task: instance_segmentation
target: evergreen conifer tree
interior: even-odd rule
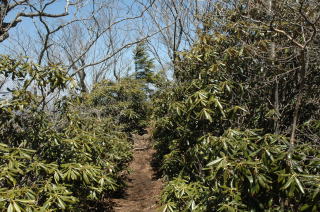
[[[136,79],[142,79],[146,81],[146,83],[152,83],[153,70],[152,70],[154,67],[153,59],[149,57],[146,47],[146,43],[145,42],[141,42],[139,43],[138,43],[134,51],[135,71]]]

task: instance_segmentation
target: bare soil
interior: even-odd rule
[[[155,151],[150,144],[150,134],[146,134],[141,136],[137,135],[134,135],[134,158],[129,167],[131,171],[128,177],[127,183],[128,187],[123,197],[111,200],[114,202],[114,212],[155,212],[159,210],[158,200],[159,200],[162,183],[161,179],[155,178],[156,174],[151,165],[153,155]]]

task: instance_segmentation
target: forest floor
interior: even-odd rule
[[[155,212],[159,210],[159,206],[158,202],[160,197],[160,193],[162,186],[162,180],[156,177],[156,172],[151,165],[153,157],[155,151],[152,147],[150,139],[150,134],[146,134],[141,136],[137,135],[133,136],[134,142],[134,157],[129,167],[130,171],[127,181],[127,189],[125,193],[122,197],[113,199],[115,212]]]

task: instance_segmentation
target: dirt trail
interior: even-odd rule
[[[131,171],[127,183],[128,187],[124,197],[117,199],[112,199],[115,204],[114,211],[117,212],[154,212],[158,211],[158,203],[161,188],[162,184],[161,180],[154,177],[155,173],[152,168],[150,162],[151,164],[152,156],[155,151],[151,148],[150,143],[150,136],[146,134],[142,136],[134,136],[134,159],[131,163],[129,167]]]

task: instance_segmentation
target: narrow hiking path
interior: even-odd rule
[[[160,179],[155,178],[155,172],[151,165],[152,157],[155,151],[150,144],[150,134],[146,134],[141,136],[137,135],[134,136],[134,158],[129,167],[131,171],[130,175],[128,177],[127,183],[128,187],[123,197],[116,199],[112,199],[115,204],[114,209],[115,212],[156,212],[158,208],[158,201],[160,196],[160,192],[162,187],[162,183]]]

